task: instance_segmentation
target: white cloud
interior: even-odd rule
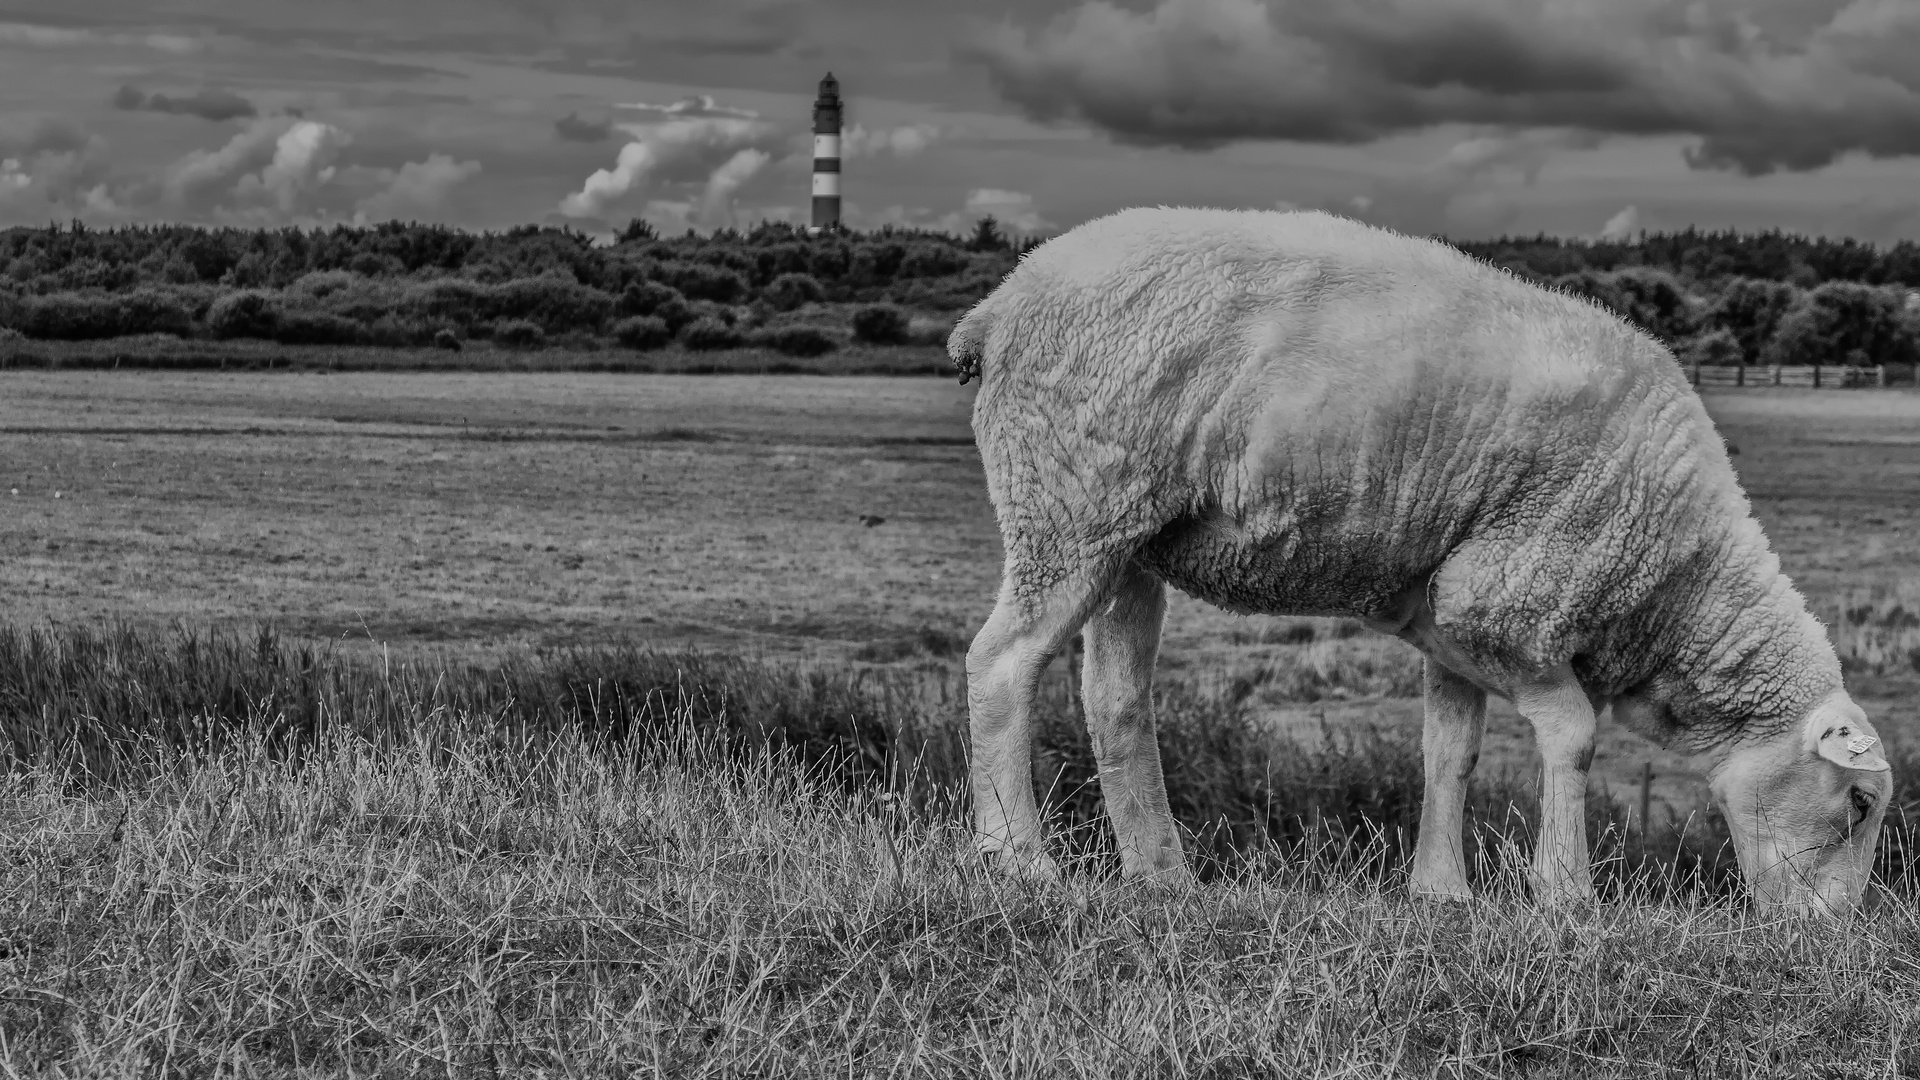
[[[887,153],[902,157],[914,155],[927,148],[941,133],[941,129],[932,124],[916,123],[892,128],[869,129],[857,124],[848,129],[842,137],[841,150],[843,158],[869,157]]]
[[[785,154],[776,127],[745,111],[715,105],[711,99],[691,99],[668,106],[621,106],[654,112],[663,119],[615,126],[629,136],[611,169],[595,170],[577,191],[560,200],[559,212],[572,219],[603,218],[630,204],[653,205],[674,193],[695,194],[691,189],[698,186],[697,206],[704,225],[731,224],[732,201],[740,186],[761,170],[776,154]]]
[[[0,205],[7,207],[9,220],[44,222],[47,217],[74,213],[79,209],[81,193],[101,183],[108,170],[107,143],[62,120],[23,116],[0,119]]]
[[[59,27],[28,23],[0,22],[0,44],[37,48],[66,48],[82,46],[110,45],[143,47],[176,54],[196,52],[201,46],[201,40],[181,34],[161,32],[137,33],[113,33],[81,28]]]
[[[259,173],[241,176],[232,193],[242,203],[270,202],[284,214],[292,214],[305,195],[332,179],[334,172],[331,164],[352,138],[344,131],[325,122],[299,120],[276,139],[273,157]]]
[[[1602,226],[1599,236],[1602,240],[1620,241],[1633,239],[1640,231],[1642,227],[1640,214],[1636,206],[1629,205],[1613,215]]]
[[[1032,196],[1021,192],[990,188],[970,190],[965,203],[965,214],[973,220],[990,215],[996,219],[1004,231],[1031,234],[1049,231],[1055,227],[1037,211]]]
[[[311,210],[320,192],[337,177],[334,163],[353,140],[347,131],[323,121],[277,116],[256,119],[218,149],[190,151],[166,170],[161,182],[161,199],[174,211],[194,215],[217,213],[230,219],[262,223],[299,217]]]
[[[189,151],[168,168],[161,182],[168,202],[187,209],[206,209],[219,202],[239,177],[270,162],[279,137],[290,129],[294,121],[286,117],[268,117],[255,120],[218,149]]]
[[[356,224],[395,219],[421,220],[433,217],[444,205],[452,189],[483,170],[479,161],[457,161],[447,154],[433,153],[423,162],[407,162],[398,170],[381,170],[384,187],[379,192],[359,200],[354,218]]]
[[[711,95],[693,95],[667,105],[657,105],[645,103],[617,103],[615,108],[653,113],[666,118],[689,118],[722,117],[742,119],[757,119],[760,114],[752,110],[719,105]]]
[[[96,215],[121,215],[126,208],[119,204],[109,191],[107,184],[100,183],[82,193],[81,202],[84,209]]]
[[[770,160],[771,155],[759,149],[747,148],[737,152],[711,174],[702,198],[702,219],[711,226],[735,224],[733,203],[735,192]]]

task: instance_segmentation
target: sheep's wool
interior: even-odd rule
[[[1065,574],[1102,575],[1130,560],[1194,596],[1240,612],[1349,615],[1394,628],[1410,595],[1422,597],[1453,658],[1498,693],[1504,680],[1569,662],[1589,692],[1605,698],[1629,691],[1664,706],[1656,739],[1695,747],[1778,730],[1840,686],[1839,667],[1823,629],[1781,572],[1737,482],[1722,441],[1669,351],[1591,302],[1531,285],[1448,247],[1327,215],[1158,208],[1127,211],[1088,223],[1036,249],[958,325],[949,346],[957,365],[982,379],[972,421],[1006,544],[1009,596],[1038,605]]]

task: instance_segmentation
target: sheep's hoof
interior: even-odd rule
[[[1589,909],[1596,905],[1597,897],[1590,882],[1571,881],[1541,882],[1536,878],[1533,884],[1533,895],[1538,907],[1547,912],[1568,912]]]
[[[1041,884],[1058,884],[1064,879],[1057,862],[1042,851],[1022,851],[1010,848],[982,849],[981,856],[986,865],[996,873],[1018,880]]]
[[[1475,899],[1471,889],[1463,883],[1437,882],[1422,882],[1416,881],[1409,884],[1409,892],[1413,899],[1447,903],[1467,903]]]

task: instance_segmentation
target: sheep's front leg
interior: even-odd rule
[[[1108,606],[1094,614],[1084,626],[1083,699],[1107,811],[1116,835],[1124,876],[1178,881],[1190,880],[1180,838],[1168,804],[1153,715],[1152,678],[1165,611],[1165,586],[1156,578],[1135,568],[1124,572]]]
[[[1409,888],[1413,895],[1439,899],[1466,900],[1471,898],[1463,852],[1464,815],[1467,781],[1477,762],[1485,728],[1486,692],[1429,658],[1425,659],[1425,720],[1423,738],[1425,790]]]
[[[1585,807],[1587,776],[1593,755],[1596,721],[1594,705],[1565,666],[1547,678],[1515,688],[1515,707],[1531,722],[1542,758],[1541,823],[1534,860],[1533,883],[1536,899],[1548,906],[1592,900],[1594,895],[1586,834]]]
[[[1009,570],[995,608],[971,645],[966,659],[971,755],[970,765],[977,845],[988,860],[1017,875],[1057,879],[1058,868],[1044,850],[1043,828],[1036,801],[1031,768],[1031,716],[1043,671],[1059,649],[1083,623],[1101,590],[1102,579],[1090,574],[1062,574],[1040,587],[1028,561],[1009,555]]]

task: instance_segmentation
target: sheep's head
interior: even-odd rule
[[[1879,752],[1878,736],[1862,711],[1844,692],[1837,692],[1810,712],[1801,724],[1790,725],[1774,736],[1739,745],[1714,767],[1710,776],[1713,793],[1728,821],[1741,867],[1761,910],[1840,914],[1858,907],[1867,883],[1884,813],[1893,788],[1889,764]]]

